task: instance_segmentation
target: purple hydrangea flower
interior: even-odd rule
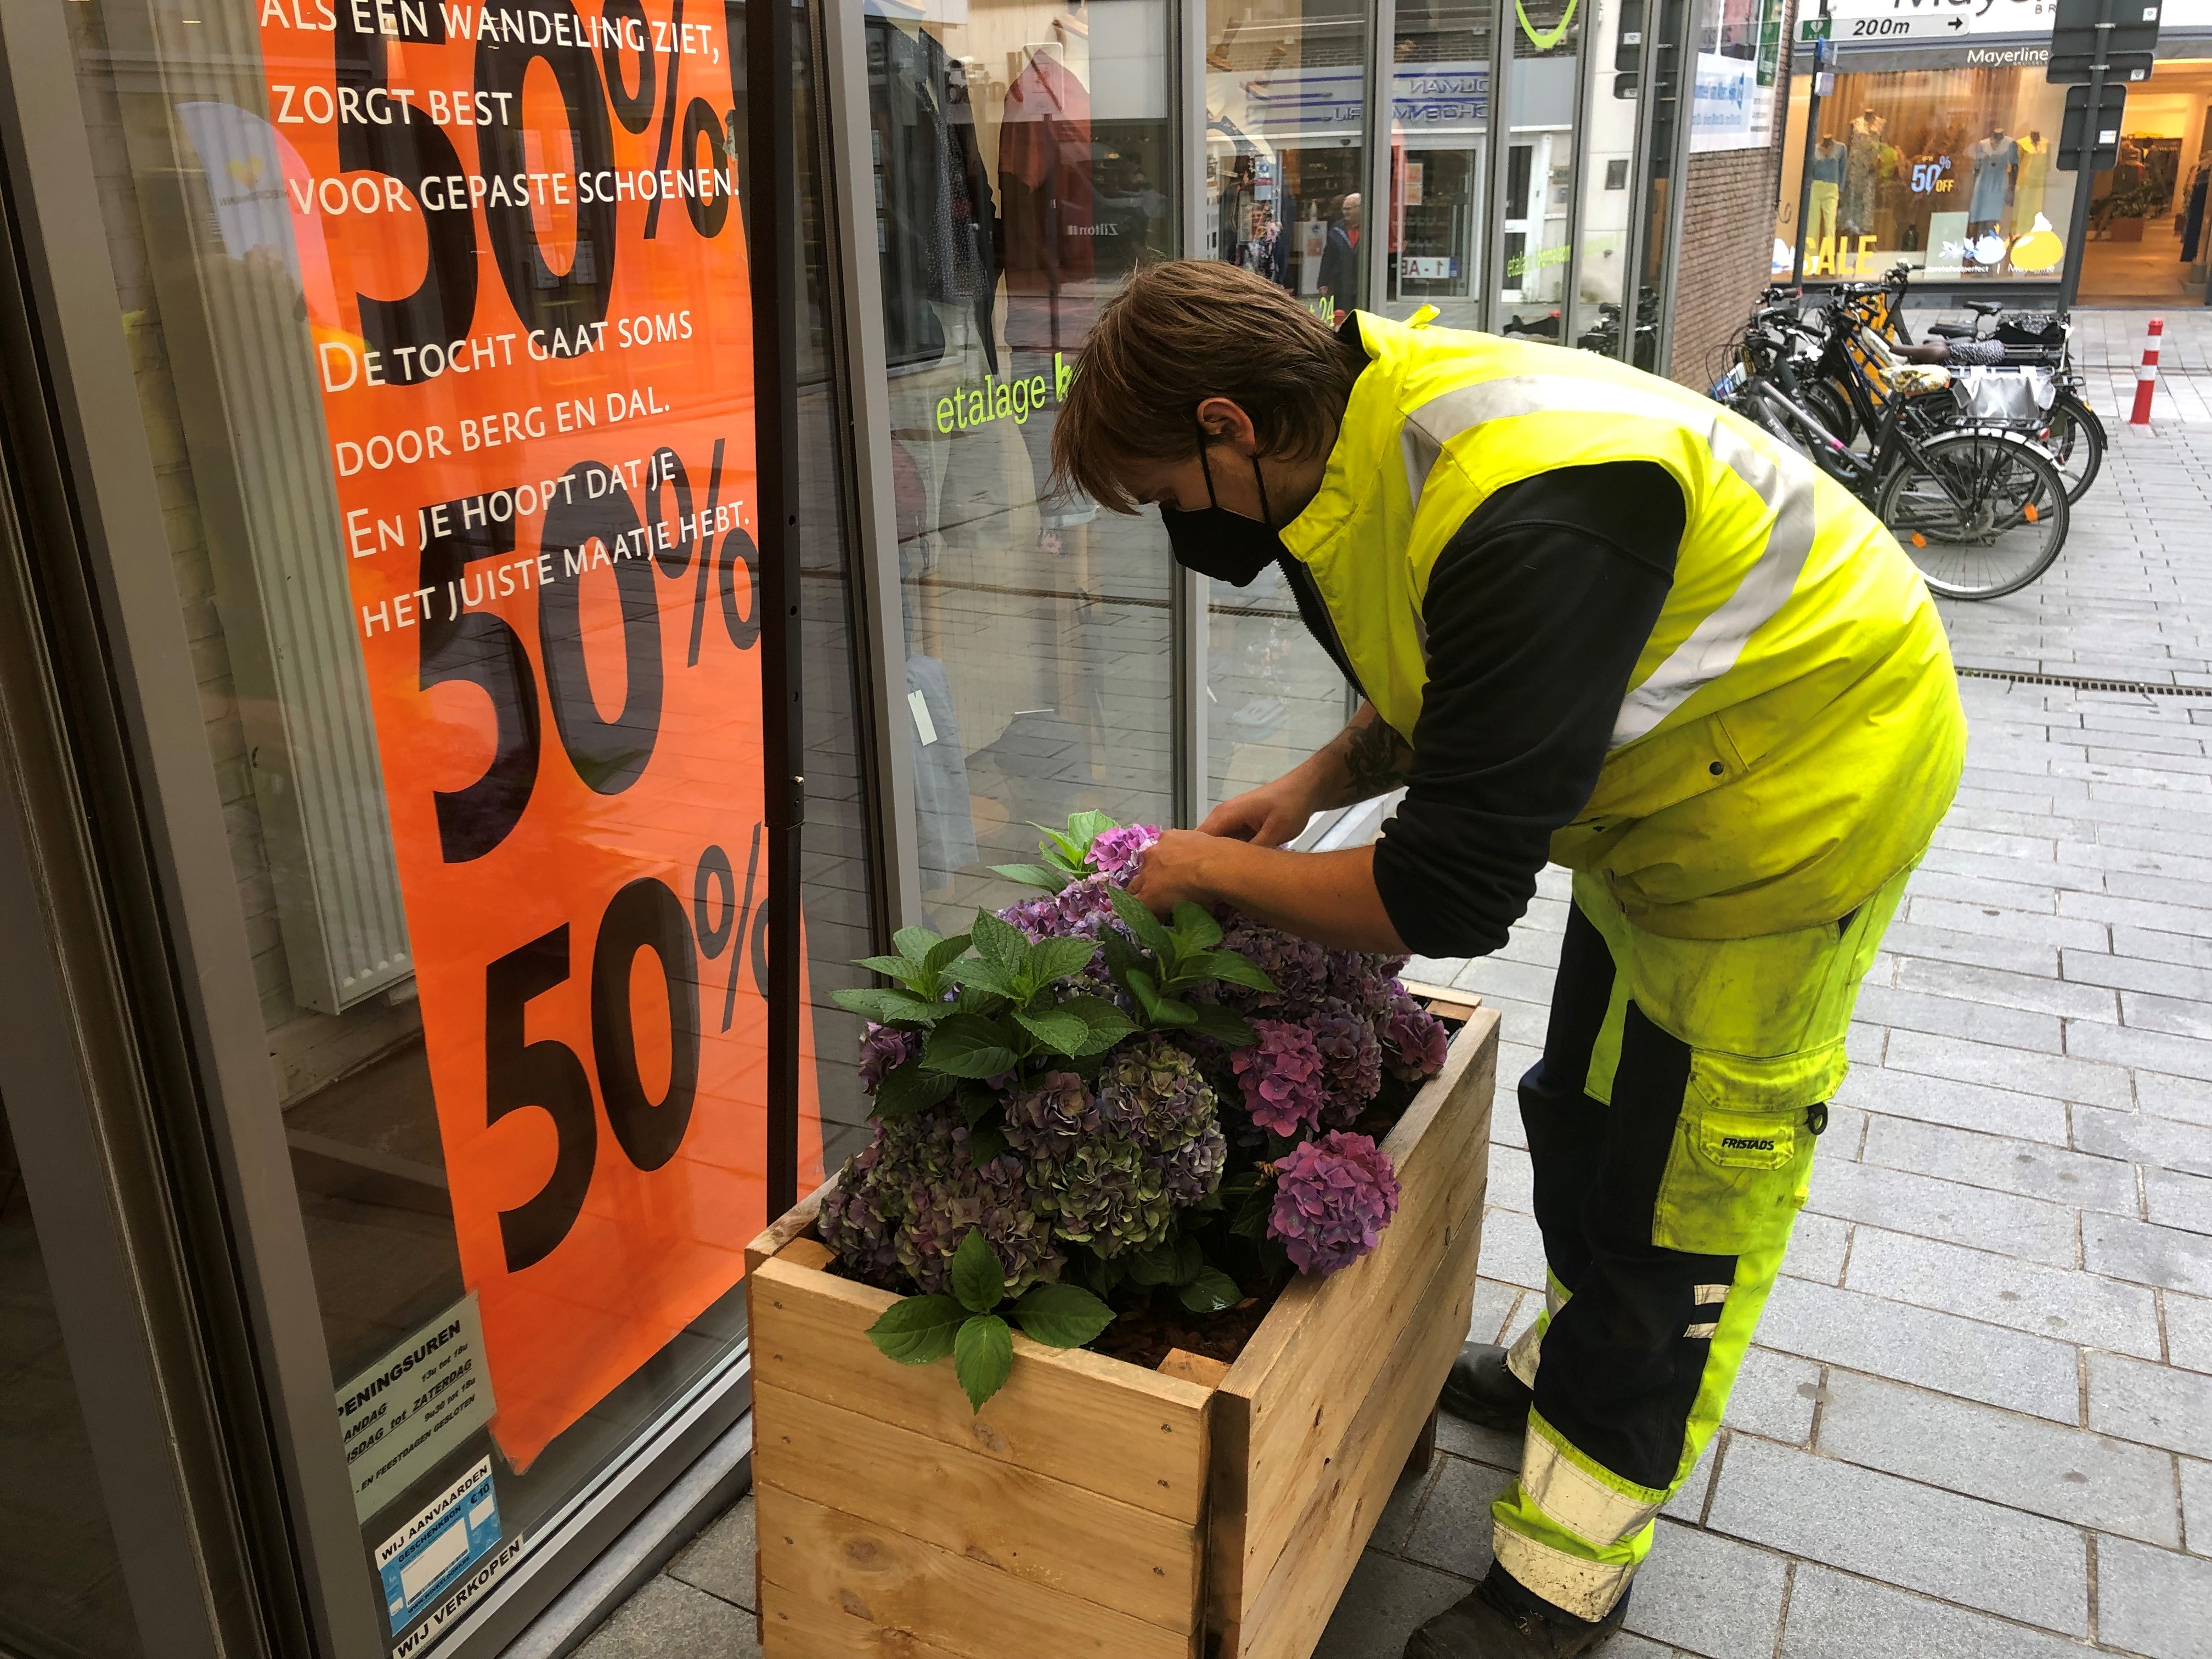
[[[818,1222],[823,1241],[854,1278],[883,1289],[896,1288],[902,1268],[896,1243],[896,1217],[884,1214],[884,1203],[886,1184],[878,1176],[884,1151],[884,1132],[879,1126],[873,1140],[844,1165],[835,1189],[823,1200]]]
[[[1322,1002],[1308,1024],[1322,1061],[1329,1098],[1324,1121],[1334,1127],[1348,1127],[1380,1091],[1384,1057],[1370,1020],[1341,1000],[1329,998]]]
[[[864,1091],[872,1095],[886,1073],[905,1061],[920,1056],[923,1043],[922,1033],[901,1030],[872,1023],[867,1027],[860,1047],[859,1073]]]
[[[1099,1074],[1097,1097],[1107,1128],[1150,1151],[1166,1152],[1180,1146],[1214,1124],[1217,1100],[1190,1055],[1162,1036],[1152,1036],[1129,1042],[1113,1054]]]
[[[1318,1126],[1329,1101],[1322,1060],[1311,1032],[1305,1026],[1279,1020],[1262,1019],[1253,1022],[1259,1042],[1234,1050],[1231,1062],[1251,1118],[1264,1127],[1287,1136]]]
[[[1065,1072],[1048,1072],[1032,1080],[1030,1086],[1007,1097],[1003,1106],[1004,1130],[1012,1146],[1030,1158],[1047,1160],[1065,1155],[1079,1143],[1097,1133],[1102,1123],[1100,1103],[1078,1075]]]
[[[1101,927],[1114,918],[1108,890],[1113,884],[1100,875],[1073,881],[1058,894],[1040,896],[1003,909],[998,915],[1034,942],[1048,938],[1068,937],[1096,938]]]
[[[1106,830],[1094,839],[1088,852],[1091,866],[1101,875],[1120,878],[1124,882],[1134,875],[1136,864],[1142,852],[1159,840],[1163,831],[1157,826],[1138,824]]]
[[[970,1230],[980,1228],[1000,1262],[1010,1295],[1018,1295],[1036,1281],[1056,1279],[1066,1261],[1028,1199],[1024,1160],[1006,1153],[975,1166],[965,1123],[941,1113],[925,1113],[886,1125],[884,1173],[903,1178],[904,1214],[895,1242],[901,1268],[924,1293],[941,1293],[948,1288],[951,1259]]]
[[[1221,1000],[1234,1010],[1280,1009],[1288,1013],[1302,1013],[1328,991],[1328,952],[1317,944],[1231,913],[1220,948],[1245,956],[1269,976],[1278,988],[1273,993],[1255,992],[1237,988],[1224,988]]]
[[[1211,1122],[1199,1133],[1167,1155],[1161,1164],[1166,1189],[1172,1204],[1179,1209],[1195,1204],[1217,1190],[1225,1165],[1228,1147],[1218,1123]]]
[[[1443,1066],[1449,1044],[1448,1029],[1401,988],[1394,988],[1390,1005],[1381,1025],[1380,1036],[1386,1065],[1393,1076],[1408,1083],[1417,1083],[1438,1073]]]
[[[1394,989],[1395,976],[1409,959],[1405,957],[1346,951],[1331,951],[1326,953],[1327,995],[1342,1001],[1360,1015],[1374,1019],[1387,1012]]]
[[[1109,1133],[1078,1145],[1064,1159],[1030,1166],[1030,1199],[1058,1237],[1088,1246],[1099,1255],[1109,1258],[1149,1248],[1166,1238],[1176,1209],[1160,1158],[1133,1142]]]
[[[1399,1187],[1391,1161],[1369,1136],[1338,1132],[1299,1145],[1275,1164],[1278,1188],[1267,1226],[1268,1235],[1282,1243],[1300,1273],[1328,1274],[1350,1264],[1373,1249],[1398,1207]]]

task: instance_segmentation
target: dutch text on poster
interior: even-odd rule
[[[744,1243],[765,1224],[766,1066],[759,593],[750,276],[743,215],[741,14],[676,0],[258,0],[264,98],[258,108],[189,105],[181,121],[209,178],[264,179],[252,210],[282,216],[337,506],[355,638],[372,712],[413,957],[464,1285],[477,1298],[498,1447],[518,1471],[738,1282]],[[820,1178],[812,1099],[800,1102],[811,1150],[801,1181]]]
[[[485,1361],[476,1297],[470,1296],[419,1329],[337,1391],[336,1403],[358,1518],[368,1520],[489,1422],[494,1413],[494,1396]]]
[[[374,1563],[385,1593],[389,1626],[396,1635],[429,1607],[439,1596],[499,1544],[501,1529],[491,1462],[485,1457],[435,1498],[375,1551]]]

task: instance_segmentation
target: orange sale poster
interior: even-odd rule
[[[767,921],[750,305],[738,155],[741,43],[724,8],[668,0],[258,0],[269,111],[307,301],[356,613],[398,855],[463,1274],[479,1300],[502,1453],[520,1469],[741,1279],[744,1243],[765,1224]],[[819,1117],[802,1100],[802,1181],[819,1177]]]

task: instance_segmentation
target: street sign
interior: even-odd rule
[[[1915,11],[1801,21],[1801,31],[1811,21],[1824,25],[1824,37],[1846,47],[1917,40],[1960,40],[1972,31],[1971,20],[1966,14],[1954,9],[1941,13]]]
[[[2094,125],[2095,143],[2087,170],[2094,172],[2109,171],[2117,166],[2120,131],[2124,122],[2126,92],[2125,82],[2108,82],[2102,87],[2102,97]],[[2091,88],[2078,85],[2069,87],[2058,149],[2053,161],[2059,170],[2081,171]]]
[[[1830,39],[1833,19],[1825,16],[1808,16],[1799,19],[1797,40],[1801,44]]]
[[[2107,79],[2135,82],[2149,79],[2158,37],[2163,0],[2059,0],[2053,27],[2051,56],[2046,68],[2047,82],[2057,84],[2087,84],[2101,50]],[[2100,28],[2107,19],[2111,27]]]

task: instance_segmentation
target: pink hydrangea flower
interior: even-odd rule
[[[1392,1074],[1408,1083],[1416,1083],[1441,1071],[1449,1042],[1446,1027],[1401,988],[1394,988],[1389,1010],[1382,1024],[1381,1040],[1385,1062]]]
[[[1281,1243],[1300,1273],[1326,1275],[1352,1263],[1372,1249],[1396,1211],[1401,1192],[1391,1161],[1369,1136],[1337,1131],[1299,1145],[1276,1163],[1278,1188],[1267,1225],[1268,1235]]]
[[[1279,1134],[1291,1135],[1317,1126],[1329,1101],[1324,1061],[1311,1031],[1304,1025],[1282,1021],[1261,1019],[1251,1022],[1260,1041],[1233,1051],[1231,1060],[1249,1114],[1256,1123]]]
[[[1143,851],[1159,840],[1162,833],[1158,826],[1138,824],[1106,830],[1094,838],[1088,856],[1092,867],[1098,874],[1114,876],[1134,875],[1134,865]]]

